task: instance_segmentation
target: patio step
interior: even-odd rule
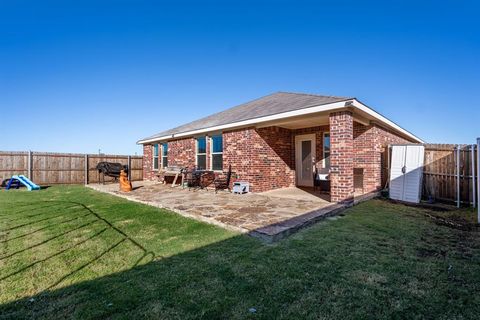
[[[268,226],[256,229],[256,230],[249,232],[249,235],[260,239],[268,243],[272,243],[280,240],[302,229],[328,217],[335,216],[352,205],[346,204],[331,204],[333,205],[309,212],[303,215],[299,216]]]

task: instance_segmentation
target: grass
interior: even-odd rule
[[[134,203],[77,186],[67,187],[52,187],[38,192],[12,191],[0,193],[0,318],[81,318],[107,318],[120,319],[145,318],[219,318],[240,319],[303,318],[307,319],[330,318],[358,319],[385,318],[476,319],[480,313],[480,234],[474,227],[466,231],[442,224],[430,216],[449,218],[452,214],[405,206],[378,200],[372,200],[349,209],[345,216],[320,223],[274,245],[266,245],[255,239],[185,218],[170,212]],[[465,210],[454,214],[468,222],[473,212]]]

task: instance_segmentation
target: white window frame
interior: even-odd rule
[[[154,171],[158,171],[160,167],[159,157],[160,151],[160,146],[162,146],[158,143],[152,145],[152,170]],[[155,146],[157,146],[157,151],[158,149],[157,155],[155,155]],[[157,168],[155,168],[155,159],[157,159]]]
[[[208,148],[207,147],[207,143],[209,138],[208,135],[201,135],[203,136],[199,136],[195,137],[195,166],[198,167],[198,156],[201,155],[205,155],[205,166],[204,170],[206,170],[208,169],[207,156],[207,152]],[[198,139],[201,138],[205,138],[205,153],[198,153]]]
[[[221,133],[217,133],[215,134],[211,134],[209,138],[210,139],[209,144],[210,144],[209,149],[210,152],[209,157],[210,167],[209,165],[210,170],[217,172],[223,172],[223,134]],[[214,136],[218,136],[222,137],[222,152],[213,152],[213,138]],[[222,168],[220,169],[214,170],[213,167],[213,155],[217,155],[220,154],[222,155]]]
[[[329,158],[331,155],[331,139],[330,132],[323,132],[322,137],[322,156],[323,154],[322,162],[322,166],[325,170],[326,168],[326,154],[328,153]],[[330,141],[329,151],[327,153],[325,150],[325,135],[329,135]]]
[[[168,146],[168,142],[163,142],[162,144],[161,142],[161,147],[159,151],[160,151],[160,161],[159,166],[163,169],[165,169],[165,167],[168,167]],[[164,147],[165,143],[167,146],[167,155],[165,156],[164,155]],[[165,166],[164,159],[166,157],[167,159],[167,166]]]

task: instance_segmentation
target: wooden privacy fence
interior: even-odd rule
[[[124,165],[129,165],[130,171],[129,173],[131,181],[139,181],[143,179],[143,156],[114,155],[94,154],[57,153],[41,152],[8,152],[0,151],[0,180],[7,179],[14,175],[25,175],[36,183],[41,185],[62,184],[80,184],[97,183],[101,181],[100,175],[96,169],[96,165],[100,162],[104,161],[120,163]],[[114,179],[109,177],[105,177],[105,181],[113,181]]]
[[[478,151],[475,145],[430,144],[429,144],[425,144],[425,152],[423,182],[423,198],[427,200],[450,202],[455,202],[458,206],[462,203],[468,205],[474,205],[476,201],[476,195],[475,197],[478,176],[477,167]]]

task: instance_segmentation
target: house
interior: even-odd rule
[[[422,143],[422,140],[364,104],[355,98],[350,98],[282,92],[278,92],[154,135],[138,141],[144,147],[144,179],[150,180],[155,178],[156,171],[168,166],[194,166],[219,172],[228,170],[229,164],[240,180],[249,182],[251,191],[258,192],[293,186],[313,187],[315,172],[328,172],[330,183],[330,201],[335,202],[351,202],[355,195],[375,192],[381,188],[386,178],[386,152],[388,144],[411,143]]]

